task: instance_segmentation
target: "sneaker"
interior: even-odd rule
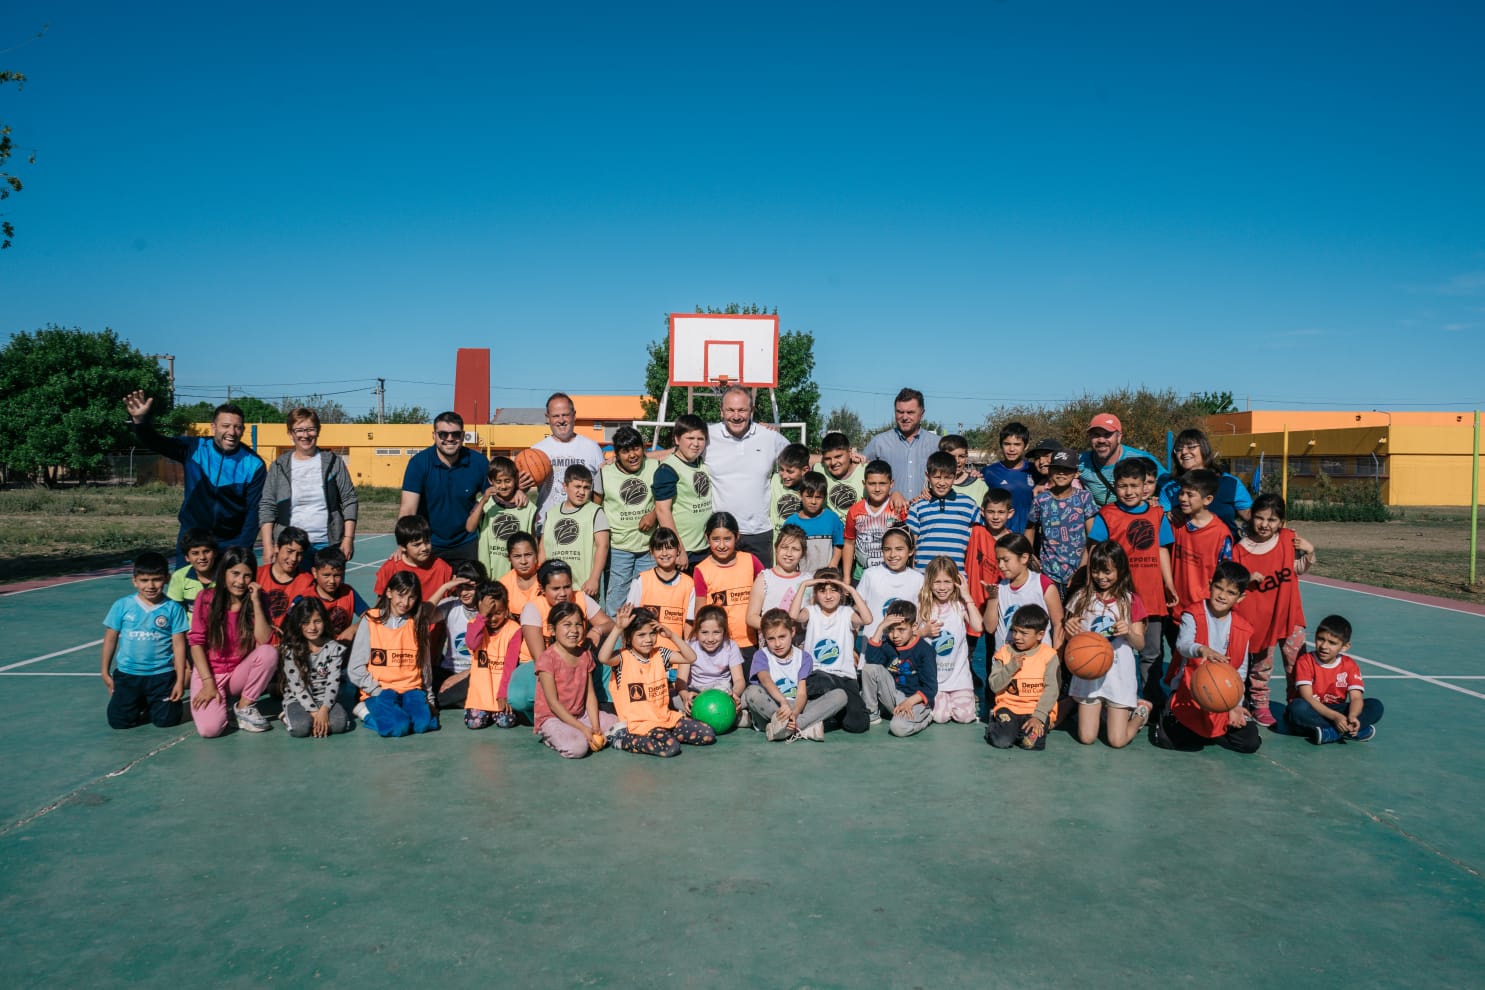
[[[1272,729],[1277,725],[1277,721],[1271,711],[1269,704],[1265,703],[1254,706],[1251,710],[1254,720],[1264,727]]]
[[[750,712],[746,709],[742,709],[738,712],[737,723],[737,728],[750,728],[752,724]]]
[[[1328,724],[1323,726],[1317,726],[1311,734],[1311,741],[1316,745],[1322,745],[1328,743],[1335,743],[1341,741],[1341,736],[1339,732]]]
[[[820,721],[798,731],[797,736],[809,741],[823,742],[825,739],[824,725]]]
[[[513,711],[506,710],[495,713],[493,721],[495,726],[504,729],[514,728],[519,724],[519,720]]]
[[[361,701],[356,704],[353,709],[353,714],[356,719],[363,722],[367,719],[369,710],[365,701]]]
[[[249,732],[265,732],[271,729],[269,722],[257,709],[251,706],[244,707],[238,706],[233,709],[239,729]]]
[[[1131,712],[1131,719],[1141,719],[1148,723],[1152,710],[1151,704],[1147,701],[1141,700]]]
[[[786,710],[781,708],[778,713],[769,722],[765,730],[766,739],[771,742],[788,740],[794,733],[788,726],[788,718]]]
[[[1346,742],[1364,742],[1372,740],[1377,733],[1375,725],[1364,725],[1359,730],[1355,736],[1347,737]]]
[[[627,723],[621,721],[617,721],[605,732],[605,736],[611,744],[627,731]]]
[[[873,713],[868,716],[868,727],[871,728],[875,727],[881,724],[882,718],[880,714],[876,713]]]

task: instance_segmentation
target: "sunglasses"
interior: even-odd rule
[[[434,432],[438,439],[448,441],[446,440],[462,439],[464,435],[462,431],[447,431],[439,430]]]

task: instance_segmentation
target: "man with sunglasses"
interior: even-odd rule
[[[464,447],[464,423],[459,413],[449,411],[438,414],[434,423],[434,445],[411,457],[404,475],[398,516],[421,515],[429,522],[435,555],[449,563],[477,559],[478,535],[464,528],[469,513],[488,484],[489,461],[481,452]]]

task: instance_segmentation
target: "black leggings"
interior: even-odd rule
[[[716,735],[711,727],[697,720],[683,717],[673,729],[657,728],[639,736],[623,730],[612,737],[612,745],[622,751],[667,758],[679,755],[681,745],[710,745],[716,741]]]
[[[1242,728],[1230,728],[1224,733],[1214,738],[1204,737],[1185,726],[1167,712],[1155,724],[1151,739],[1157,747],[1183,752],[1197,752],[1213,744],[1240,754],[1253,754],[1261,747],[1262,739],[1258,723],[1251,718]]]

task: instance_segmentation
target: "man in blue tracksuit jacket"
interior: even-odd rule
[[[179,541],[187,528],[205,528],[214,534],[221,548],[237,546],[251,549],[258,533],[258,511],[266,477],[265,464],[256,452],[242,444],[245,417],[240,407],[232,404],[219,405],[214,412],[211,437],[164,437],[147,421],[154,399],[137,390],[124,398],[139,444],[183,464],[185,473],[183,501],[178,516],[181,525],[176,555],[181,566],[186,562]]]

